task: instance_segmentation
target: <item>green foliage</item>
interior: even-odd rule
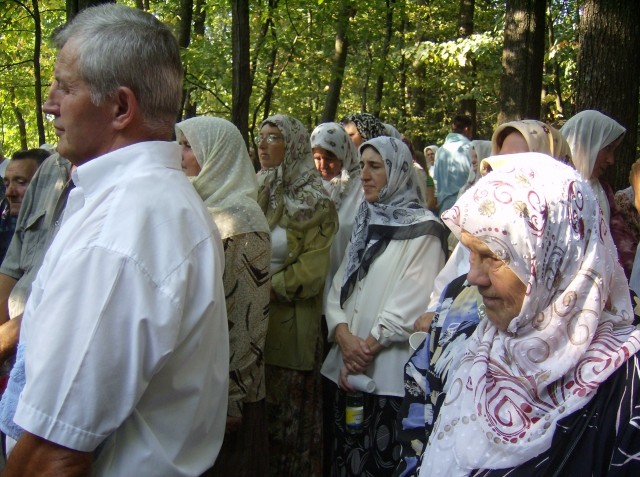
[[[476,0],[473,36],[458,39],[458,3],[447,0],[371,0],[367,2],[352,2],[355,11],[348,30],[348,55],[337,119],[349,113],[364,110],[373,111],[376,85],[379,75],[384,78],[381,112],[382,119],[395,125],[418,144],[441,142],[448,129],[450,117],[458,112],[460,99],[476,99],[479,132],[488,138],[497,118],[501,65],[504,0]],[[254,0],[251,4],[251,59],[255,66],[251,95],[249,124],[254,133],[261,120],[269,114],[286,113],[298,117],[311,129],[320,121],[330,80],[340,0]],[[21,147],[16,110],[25,118],[28,147],[37,146],[33,63],[34,23],[29,10],[32,4],[13,0],[5,0],[0,13],[0,40],[4,46],[0,53],[0,140],[7,154]],[[192,33],[190,46],[182,52],[186,71],[185,84],[198,113],[229,118],[232,103],[231,10],[229,0],[207,0],[205,4],[206,15],[204,35]],[[556,100],[560,95],[569,109],[575,87],[577,35],[577,0],[552,0],[549,12],[555,38],[547,51],[545,80],[547,120],[554,120],[560,113]],[[44,38],[65,21],[65,2],[61,0],[39,0]],[[179,19],[179,0],[150,0],[149,10],[177,30]],[[41,58],[44,82],[51,77],[55,53],[44,43]],[[384,43],[388,6],[391,10],[393,24],[391,38],[385,55]],[[47,140],[55,143],[55,136],[47,122]],[[135,0],[119,0],[119,3],[135,6]],[[555,91],[556,75],[562,91]]]
[[[4,46],[0,51],[0,145],[4,154],[8,156],[22,147],[17,114],[21,116],[24,120],[27,133],[26,142],[27,147],[38,147],[37,122],[34,103],[35,89],[33,56],[35,27],[30,3],[6,0],[0,10],[0,43]],[[41,65],[42,75],[46,82],[51,77],[55,54],[45,41],[51,33],[53,26],[58,26],[64,17],[64,0],[52,0],[40,3],[40,9],[43,32],[43,41],[41,55]],[[55,135],[50,124],[47,130],[47,140],[55,143]],[[46,95],[47,83],[43,89],[43,95]]]

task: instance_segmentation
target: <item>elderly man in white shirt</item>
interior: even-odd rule
[[[78,168],[71,174],[76,187],[70,194],[61,227],[46,255],[25,310],[21,335],[26,380],[13,421],[24,429],[8,459],[4,476],[62,475],[123,476],[198,476],[213,464],[223,439],[227,404],[228,336],[222,280],[223,253],[219,234],[203,204],[181,170],[179,146],[170,142],[180,102],[182,73],[178,44],[169,30],[149,14],[122,6],[105,5],[85,10],[54,38],[59,50],[45,112],[54,116],[59,152]]]

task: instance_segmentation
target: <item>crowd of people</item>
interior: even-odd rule
[[[559,129],[530,118],[498,125],[489,141],[476,139],[472,118],[457,115],[443,143],[419,150],[395,127],[364,111],[308,129],[295,117],[277,113],[261,121],[253,163],[240,131],[226,119],[200,115],[175,124],[181,101],[182,70],[178,45],[170,30],[148,13],[114,4],[86,9],[56,34],[57,60],[45,111],[53,116],[58,142],[52,149],[16,152],[3,172],[6,189],[0,211],[0,359],[9,374],[0,404],[4,476],[198,476],[423,477],[431,476],[636,475],[640,470],[640,320],[635,292],[640,286],[640,162],[630,170],[630,187],[616,193],[602,178],[626,132],[624,127],[598,111],[581,111]]]

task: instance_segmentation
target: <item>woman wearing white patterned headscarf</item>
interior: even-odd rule
[[[225,119],[203,116],[185,120],[176,125],[176,135],[183,150],[183,166],[194,187],[210,211],[223,239],[225,258],[223,280],[229,327],[230,354],[229,395],[227,414],[227,433],[213,471],[225,476],[232,467],[234,475],[250,477],[263,470],[267,463],[264,364],[262,357],[267,330],[270,289],[269,269],[271,252],[271,242],[268,224],[256,200],[258,187],[254,170],[241,134],[235,126]],[[232,457],[242,464],[232,464]]]
[[[505,155],[523,152],[533,152],[546,154],[568,165],[571,161],[571,152],[567,143],[559,131],[538,120],[517,120],[501,124],[493,133],[491,143],[491,155],[479,161],[479,175],[484,175],[493,169],[501,167]],[[436,279],[428,310],[417,322],[417,329],[424,330],[429,322],[437,304],[444,287],[454,279],[469,270],[469,261],[468,250],[458,244],[453,248],[449,258],[441,273]],[[454,235],[450,235],[449,239],[453,244],[456,240]]]
[[[402,378],[399,372],[410,353],[408,339],[414,320],[425,305],[433,279],[444,262],[444,227],[436,217],[422,205],[412,169],[413,158],[407,146],[395,138],[379,137],[366,142],[360,148],[361,179],[365,197],[358,210],[349,248],[335,277],[329,294],[326,313],[330,341],[335,342],[322,367],[322,374],[338,386],[335,390],[334,454],[331,460],[334,466],[332,475],[358,476],[363,475],[389,476],[395,465],[399,449],[394,437],[395,419],[403,391]],[[344,420],[346,393],[354,389],[348,380],[351,375],[365,375],[375,382],[376,390],[364,393],[364,430],[360,435],[347,437]],[[377,439],[379,435],[391,436],[388,440]]]
[[[338,174],[329,180],[323,176],[323,185],[336,205],[339,221],[339,228],[334,238],[330,254],[330,269],[325,284],[323,306],[323,310],[326,309],[326,301],[333,278],[342,260],[350,240],[357,209],[363,198],[363,194],[360,181],[360,169],[355,148],[343,126],[338,123],[331,122],[321,124],[315,128],[311,135],[311,146],[316,166],[323,175],[323,168],[339,170]],[[325,162],[337,162],[327,167]]]
[[[440,476],[495,475],[631,475],[640,468],[640,444],[635,423],[640,417],[640,389],[637,354],[640,349],[640,334],[623,271],[617,262],[616,251],[591,188],[576,171],[540,153],[508,155],[502,167],[481,179],[442,218],[472,253],[470,272],[451,283],[444,293],[429,337],[405,367],[405,387],[420,390],[405,398],[402,442],[416,434],[427,437],[425,452],[406,446],[398,475]]]

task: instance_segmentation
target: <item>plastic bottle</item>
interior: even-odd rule
[[[356,392],[352,393],[347,393],[346,398],[345,416],[346,432],[353,435],[362,433],[363,429],[364,397],[362,392]]]

